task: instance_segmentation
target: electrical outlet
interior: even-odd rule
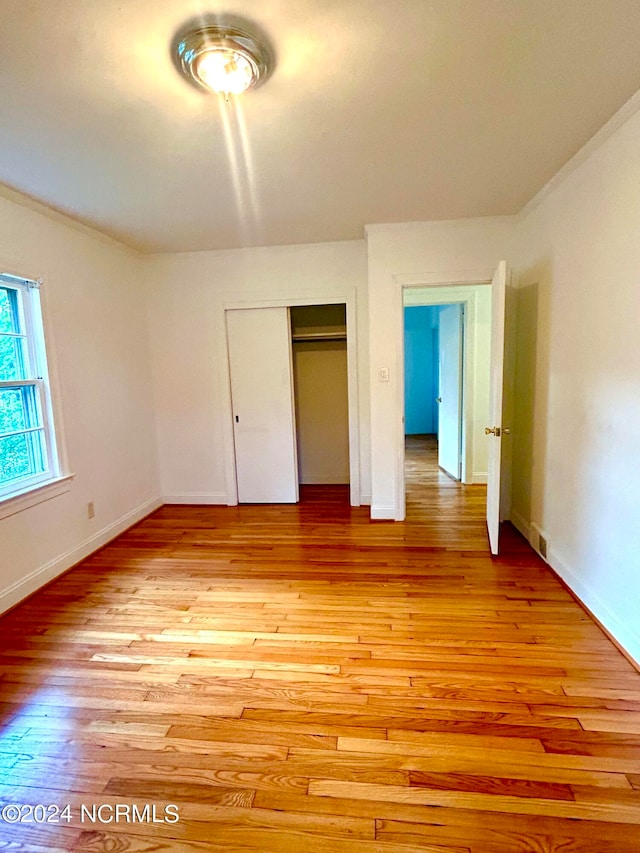
[[[546,560],[547,556],[547,539],[541,534],[539,534],[538,546],[538,550],[541,556]]]
[[[88,519],[91,519],[95,517],[95,510],[94,503],[95,502],[91,501],[87,503],[87,515]]]

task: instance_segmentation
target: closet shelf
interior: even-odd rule
[[[346,329],[343,327],[327,327],[321,328],[315,327],[310,327],[307,329],[292,332],[292,338],[293,342],[317,341],[346,341],[347,337]]]

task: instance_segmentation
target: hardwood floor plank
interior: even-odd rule
[[[445,806],[488,811],[497,811],[525,815],[546,815],[621,823],[636,824],[640,821],[640,805],[635,797],[633,802],[569,802],[546,798],[530,798],[497,794],[472,793],[421,788],[326,780],[312,780],[309,785],[309,795],[385,801],[417,805]]]
[[[273,731],[257,729],[253,731],[244,731],[230,730],[223,727],[213,728],[207,725],[196,729],[189,726],[174,726],[169,729],[168,736],[178,740],[195,740],[204,741],[209,738],[214,741],[222,741],[226,740],[231,743],[246,742],[252,744],[266,744],[276,746],[301,746],[318,749],[335,750],[338,737],[303,733],[284,733]]]
[[[635,734],[640,735],[640,713],[635,713],[631,711],[623,712],[606,712],[600,714],[588,713],[578,713],[577,718],[584,730],[595,732],[612,732]]]
[[[401,708],[397,702],[393,708],[393,713],[375,712],[375,706],[369,706],[366,714],[360,706],[357,711],[337,705],[332,712],[307,709],[303,711],[281,709],[276,719],[288,722],[318,722],[328,725],[346,725],[409,731],[444,732],[481,735],[508,736],[520,738],[535,738],[545,734],[544,728],[568,730],[574,729],[583,730],[578,722],[570,717],[536,717],[531,714],[526,715],[485,713],[462,710],[456,711],[433,709],[431,713],[412,709]],[[249,703],[241,715],[245,719],[274,719],[270,711],[256,707]]]
[[[547,781],[537,783],[531,780],[520,780],[492,775],[483,776],[467,774],[438,774],[421,771],[412,771],[409,775],[409,783],[411,787],[422,787],[430,789],[450,790],[524,797],[531,797],[539,799],[547,798],[572,801],[574,797],[571,786],[561,783],[554,783]]]
[[[619,757],[585,755],[572,753],[557,753],[519,750],[515,748],[508,750],[496,750],[480,747],[454,745],[444,741],[430,745],[416,744],[409,742],[371,741],[361,738],[338,738],[337,749],[352,752],[370,754],[390,754],[408,756],[419,756],[436,759],[441,757],[462,758],[468,757],[486,761],[491,760],[498,766],[505,763],[533,767],[548,767],[609,772],[625,774],[635,772],[637,768],[637,760]]]
[[[433,746],[442,745],[448,745],[460,748],[468,746],[475,749],[508,750],[516,750],[520,752],[533,752],[544,753],[544,747],[539,739],[526,736],[522,737],[511,737],[506,735],[497,737],[478,734],[467,734],[415,731],[408,731],[401,729],[389,729],[387,735],[388,742],[394,742]]]
[[[531,853],[531,851],[544,851],[544,853],[560,853],[565,850],[574,853],[633,853],[636,849],[634,840],[621,838],[613,840],[599,838],[585,839],[576,839],[569,827],[565,828],[564,833],[551,835],[536,832],[534,827],[522,830],[514,826],[512,830],[496,830],[483,827],[481,821],[475,827],[439,826],[390,820],[376,820],[376,838],[399,845],[406,844],[442,844],[446,850],[455,849],[449,845],[467,844],[470,853]]]

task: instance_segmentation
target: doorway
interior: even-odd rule
[[[435,464],[456,482],[462,478],[464,327],[464,303],[404,306],[404,375],[405,437],[414,436],[412,446],[416,445],[418,435],[429,440],[429,447],[435,447]]]
[[[454,462],[440,467],[438,460],[436,438],[439,428],[433,427],[431,447],[428,440],[422,442],[423,446],[415,447],[417,439],[409,435],[411,427],[403,398],[401,411],[405,414],[403,430],[401,480],[400,484],[401,506],[406,512],[418,506],[426,507],[425,501],[429,499],[421,485],[439,486],[438,501],[446,494],[441,490],[446,487],[447,500],[451,500],[455,494],[470,496],[471,492],[462,486],[486,486],[488,450],[484,429],[488,421],[491,350],[491,284],[469,282],[464,284],[446,285],[406,286],[402,288],[403,319],[406,311],[415,307],[431,309],[432,338],[430,344],[433,362],[439,363],[435,329],[440,329],[435,315],[443,310],[440,306],[456,306],[449,313],[459,312],[461,327],[460,359],[461,367],[460,412],[456,419],[460,429],[459,440],[454,434]],[[406,393],[406,381],[410,382],[411,366],[405,350],[406,339],[402,348],[404,381],[401,386]],[[440,397],[438,367],[431,369],[431,396]],[[436,404],[438,422],[441,414],[441,404]],[[448,468],[450,475],[445,474],[441,468]],[[433,470],[424,469],[429,464],[434,466]],[[402,332],[407,336],[403,321]],[[437,419],[432,414],[432,424]],[[405,449],[405,439],[410,446]]]

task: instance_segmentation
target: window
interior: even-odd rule
[[[0,500],[53,480],[59,476],[58,461],[55,442],[40,300],[39,283],[0,273]]]

